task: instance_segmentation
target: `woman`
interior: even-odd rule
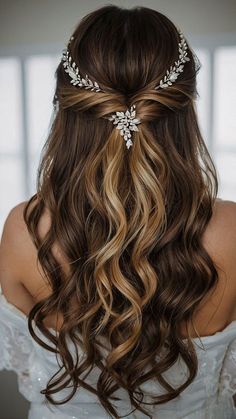
[[[198,61],[181,31],[166,17],[157,11],[142,7],[127,9],[109,5],[94,11],[83,18],[70,39],[56,71],[55,116],[43,153],[38,174],[37,193],[29,200],[13,208],[5,223],[1,247],[0,270],[2,291],[0,308],[1,340],[1,367],[17,371],[20,391],[31,403],[29,419],[104,418],[227,418],[236,418],[236,360],[236,281],[234,263],[236,252],[236,203],[218,199],[216,170],[200,133],[195,108]]]

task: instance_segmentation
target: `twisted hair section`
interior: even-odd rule
[[[38,343],[57,355],[59,368],[42,392],[50,404],[62,404],[70,401],[80,385],[97,396],[102,405],[112,417],[120,417],[112,400],[118,400],[115,392],[121,388],[126,390],[132,407],[152,417],[145,404],[159,405],[174,399],[193,381],[197,371],[197,357],[189,334],[185,342],[180,337],[179,328],[181,324],[191,322],[199,304],[207,293],[217,282],[217,273],[213,262],[201,243],[202,235],[211,217],[218,186],[215,168],[199,130],[195,107],[196,91],[196,71],[190,49],[190,60],[174,86],[154,92],[154,87],[179,54],[175,49],[178,33],[171,21],[157,11],[142,7],[123,9],[116,6],[105,6],[84,17],[74,32],[74,41],[71,53],[80,66],[81,72],[98,81],[106,92],[95,92],[71,86],[61,64],[58,65],[56,93],[59,103],[42,155],[38,173],[37,192],[29,201],[24,214],[27,225],[38,252],[38,258],[52,293],[36,304],[29,314],[29,329],[32,336]],[[141,120],[138,132],[134,132],[134,143],[131,154],[127,152],[119,131],[105,117],[116,111],[123,111],[132,103],[136,104],[137,115]],[[177,388],[167,381],[165,373],[181,356],[189,372],[187,379]],[[56,335],[42,323],[46,317],[61,312],[64,322]],[[142,385],[154,378],[165,391],[146,397]],[[48,233],[43,237],[39,235],[38,224],[46,209],[52,220]],[[68,262],[69,272],[65,272],[52,250],[55,243]],[[96,387],[85,379],[94,367],[99,373]],[[54,394],[69,386],[72,392],[63,400],[55,400]],[[37,334],[32,325],[33,319],[52,345],[46,344]],[[73,344],[75,355],[71,353],[68,338]]]

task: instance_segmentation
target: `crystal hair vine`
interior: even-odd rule
[[[97,92],[104,92],[96,81],[92,81],[86,73],[84,79],[80,73],[77,64],[73,61],[69,51],[69,45],[74,38],[72,35],[67,46],[63,51],[62,58],[64,70],[70,77],[70,83],[74,86]],[[131,131],[138,131],[137,125],[141,123],[140,119],[136,117],[136,106],[134,104],[124,112],[118,111],[105,119],[111,120],[120,132],[126,142],[126,147],[129,149],[133,143],[131,137]],[[178,44],[178,48],[179,54],[178,59],[166,72],[166,73],[157,86],[155,86],[155,90],[168,88],[170,86],[176,81],[179,75],[183,72],[185,63],[191,59],[187,55],[187,44],[182,32],[178,30],[180,41]]]
[[[85,78],[82,78],[79,72],[79,68],[77,66],[75,62],[72,62],[72,57],[70,56],[68,48],[67,48],[63,50],[62,60],[65,62],[63,62],[63,66],[64,68],[66,73],[68,73],[71,79],[71,84],[87,89],[95,90],[97,92],[102,91],[99,86],[97,82],[93,82],[89,79],[87,74],[86,73]],[[69,43],[74,39],[73,35],[70,39]]]
[[[181,31],[179,31],[180,41],[178,44],[179,50],[179,56],[177,61],[176,61],[174,66],[171,66],[169,70],[167,70],[165,75],[163,79],[161,80],[159,85],[154,88],[156,89],[165,88],[171,86],[176,80],[181,72],[183,72],[185,62],[190,60],[188,56],[187,58],[187,45],[183,35]]]

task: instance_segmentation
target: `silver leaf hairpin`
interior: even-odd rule
[[[135,104],[125,111],[127,112],[117,112],[106,119],[113,121],[113,124],[119,129],[121,134],[124,138],[128,149],[133,143],[131,139],[131,131],[138,131],[137,124],[141,123],[140,119],[136,118]],[[63,50],[62,60],[65,71],[71,77],[70,84],[97,92],[104,92],[104,90],[100,88],[99,84],[95,81],[90,80],[87,74],[86,74],[84,79],[80,74],[79,69],[74,61],[73,63],[68,47]],[[179,54],[178,59],[166,72],[163,78],[160,82],[154,89],[162,89],[167,88],[173,84],[177,79],[180,73],[183,72],[185,62],[190,61],[189,57],[187,57],[187,45],[182,32],[178,30],[180,38],[178,45]],[[68,45],[75,38],[72,36],[69,41]]]
[[[164,88],[168,87],[173,84],[176,80],[181,72],[183,72],[184,66],[185,61],[190,61],[189,57],[187,57],[187,45],[183,35],[181,31],[179,30],[180,39],[181,39],[179,43],[178,42],[179,52],[179,56],[177,61],[176,61],[174,66],[171,66],[169,70],[167,70],[165,76],[155,88],[156,89]]]
[[[136,107],[137,106],[133,105],[131,107],[124,112],[118,111],[110,117],[106,119],[108,119],[113,122],[113,124],[117,125],[116,128],[120,130],[120,133],[122,137],[123,135],[125,142],[126,140],[126,145],[128,149],[133,143],[131,139],[131,131],[138,131],[137,123],[138,124],[142,123],[141,122],[139,118],[136,118]]]
[[[79,72],[79,68],[77,66],[75,62],[72,62],[72,57],[70,56],[68,48],[67,48],[63,50],[62,58],[63,62],[63,66],[65,70],[66,73],[68,73],[71,79],[70,82],[75,86],[83,87],[83,88],[87,89],[91,89],[91,91],[95,91],[97,92],[101,91],[101,90],[97,82],[95,81],[90,80],[87,74],[86,73],[85,78],[82,78]],[[73,35],[70,39],[69,43],[74,39]]]

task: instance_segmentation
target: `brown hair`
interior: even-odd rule
[[[73,33],[74,39],[70,46],[71,56],[78,66],[81,74],[95,80],[105,92],[96,92],[72,85],[61,61],[56,72],[57,81],[55,94],[60,108],[55,114],[39,167],[36,194],[30,199],[24,213],[25,221],[38,251],[38,257],[52,290],[52,294],[35,305],[29,315],[29,331],[40,345],[59,354],[65,369],[56,379],[53,375],[43,392],[48,401],[54,404],[63,404],[71,399],[79,385],[95,393],[106,410],[116,418],[120,417],[110,400],[114,391],[119,388],[127,389],[132,405],[150,417],[150,413],[141,406],[143,394],[140,385],[154,377],[167,392],[154,398],[152,404],[165,403],[175,398],[193,381],[197,371],[197,358],[190,335],[185,342],[179,336],[179,323],[192,321],[193,314],[206,293],[217,283],[217,272],[211,259],[201,243],[201,237],[211,217],[218,186],[215,168],[202,137],[196,116],[195,101],[197,97],[196,82],[196,57],[187,42],[189,62],[185,63],[183,71],[173,85],[165,89],[154,90],[171,65],[178,59],[179,34],[174,24],[164,15],[147,7],[121,8],[114,5],[107,5],[90,13],[83,18]],[[136,105],[137,117],[141,119],[138,132],[132,133],[133,145],[128,151],[121,133],[106,117],[117,111],[124,111],[132,104]],[[180,355],[189,369],[189,376],[184,384],[174,389],[162,376]],[[51,313],[63,313],[63,324],[58,335],[54,336],[43,324],[43,319]],[[46,238],[39,239],[38,224],[44,208],[48,209],[53,220]],[[52,246],[55,241],[70,263],[70,273],[66,276],[52,253]],[[102,369],[95,390],[80,375],[95,366]],[[83,362],[74,361],[67,345],[66,335],[87,354]],[[73,387],[69,396],[62,401],[54,401],[52,395],[70,383]],[[49,347],[39,338],[32,327],[32,319],[57,348]],[[109,344],[108,356],[99,347],[102,338]],[[160,357],[165,342],[168,350]],[[30,202],[38,202],[29,210]]]

